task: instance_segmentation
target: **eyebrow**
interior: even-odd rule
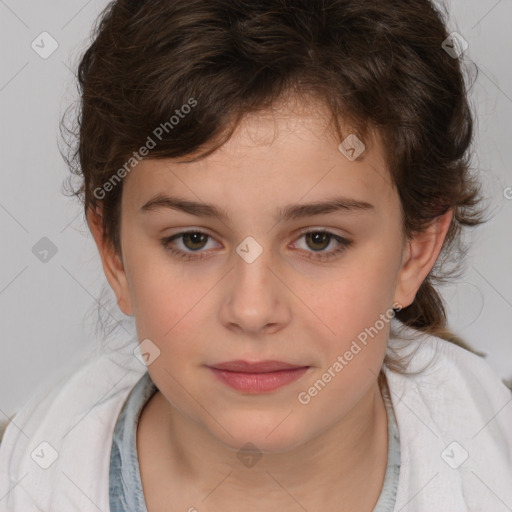
[[[374,206],[368,202],[351,199],[343,197],[335,197],[327,200],[303,204],[292,204],[279,209],[273,220],[277,222],[294,220],[324,214],[339,212],[369,211],[375,212]],[[149,200],[140,208],[139,213],[144,213],[157,211],[163,209],[169,209],[179,211],[199,217],[210,217],[229,221],[229,214],[223,209],[211,204],[192,201],[177,197],[173,197],[159,193]]]

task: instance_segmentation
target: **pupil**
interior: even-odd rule
[[[308,239],[313,239],[313,244],[320,244],[325,243],[326,240],[327,242],[327,246],[329,241],[330,235],[326,233],[316,232],[314,233],[309,233],[308,235]],[[325,248],[324,246],[320,249]]]
[[[189,242],[192,238],[192,245],[197,244],[201,245],[201,241],[205,241],[200,239],[203,239],[206,237],[204,234],[200,233],[189,233],[185,234],[184,241],[189,240]],[[190,249],[195,249],[200,248],[202,247],[187,247]]]

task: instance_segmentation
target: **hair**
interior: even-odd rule
[[[449,36],[443,14],[429,0],[129,0],[111,1],[97,20],[91,42],[78,64],[79,104],[74,128],[66,130],[72,137],[69,156],[64,158],[81,183],[73,193],[82,200],[86,217],[89,210],[100,211],[104,240],[121,255],[120,233],[122,178],[144,145],[149,159],[163,159],[197,155],[194,160],[206,157],[227,142],[245,115],[274,107],[279,101],[294,96],[304,103],[318,98],[331,112],[330,124],[341,142],[346,136],[341,122],[366,143],[373,131],[380,136],[392,182],[401,200],[403,232],[408,238],[425,229],[434,219],[452,209],[453,217],[439,258],[419,289],[412,304],[395,312],[400,323],[419,332],[438,336],[472,350],[449,330],[443,301],[435,286],[452,277],[457,265],[446,272],[446,264],[463,256],[466,250],[461,240],[461,229],[483,223],[478,182],[470,167],[473,121],[461,60],[443,50],[443,43]],[[400,370],[400,363],[387,354],[387,364]]]

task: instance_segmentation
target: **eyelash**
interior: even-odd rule
[[[319,252],[313,253],[319,256],[307,256],[308,259],[319,261],[326,261],[336,257],[352,245],[352,241],[346,239],[340,236],[326,230],[308,230],[301,232],[299,239],[308,234],[313,233],[319,233],[328,235],[340,244],[337,248],[328,252]],[[160,240],[165,250],[169,252],[174,256],[180,259],[188,261],[191,260],[200,260],[205,256],[194,256],[195,252],[200,254],[201,250],[190,252],[170,248],[170,244],[176,239],[181,238],[187,234],[199,234],[206,235],[209,239],[214,238],[209,234],[199,230],[184,231]],[[331,240],[329,240],[330,245]]]

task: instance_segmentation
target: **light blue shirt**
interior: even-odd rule
[[[147,371],[132,389],[120,413],[114,431],[111,458],[109,488],[110,512],[147,512],[141,481],[136,444],[136,431],[140,415],[144,406],[158,389]],[[399,434],[395,416],[387,387],[382,385],[381,390],[388,416],[388,461],[382,490],[373,512],[392,512],[394,508],[400,468],[400,453]]]

